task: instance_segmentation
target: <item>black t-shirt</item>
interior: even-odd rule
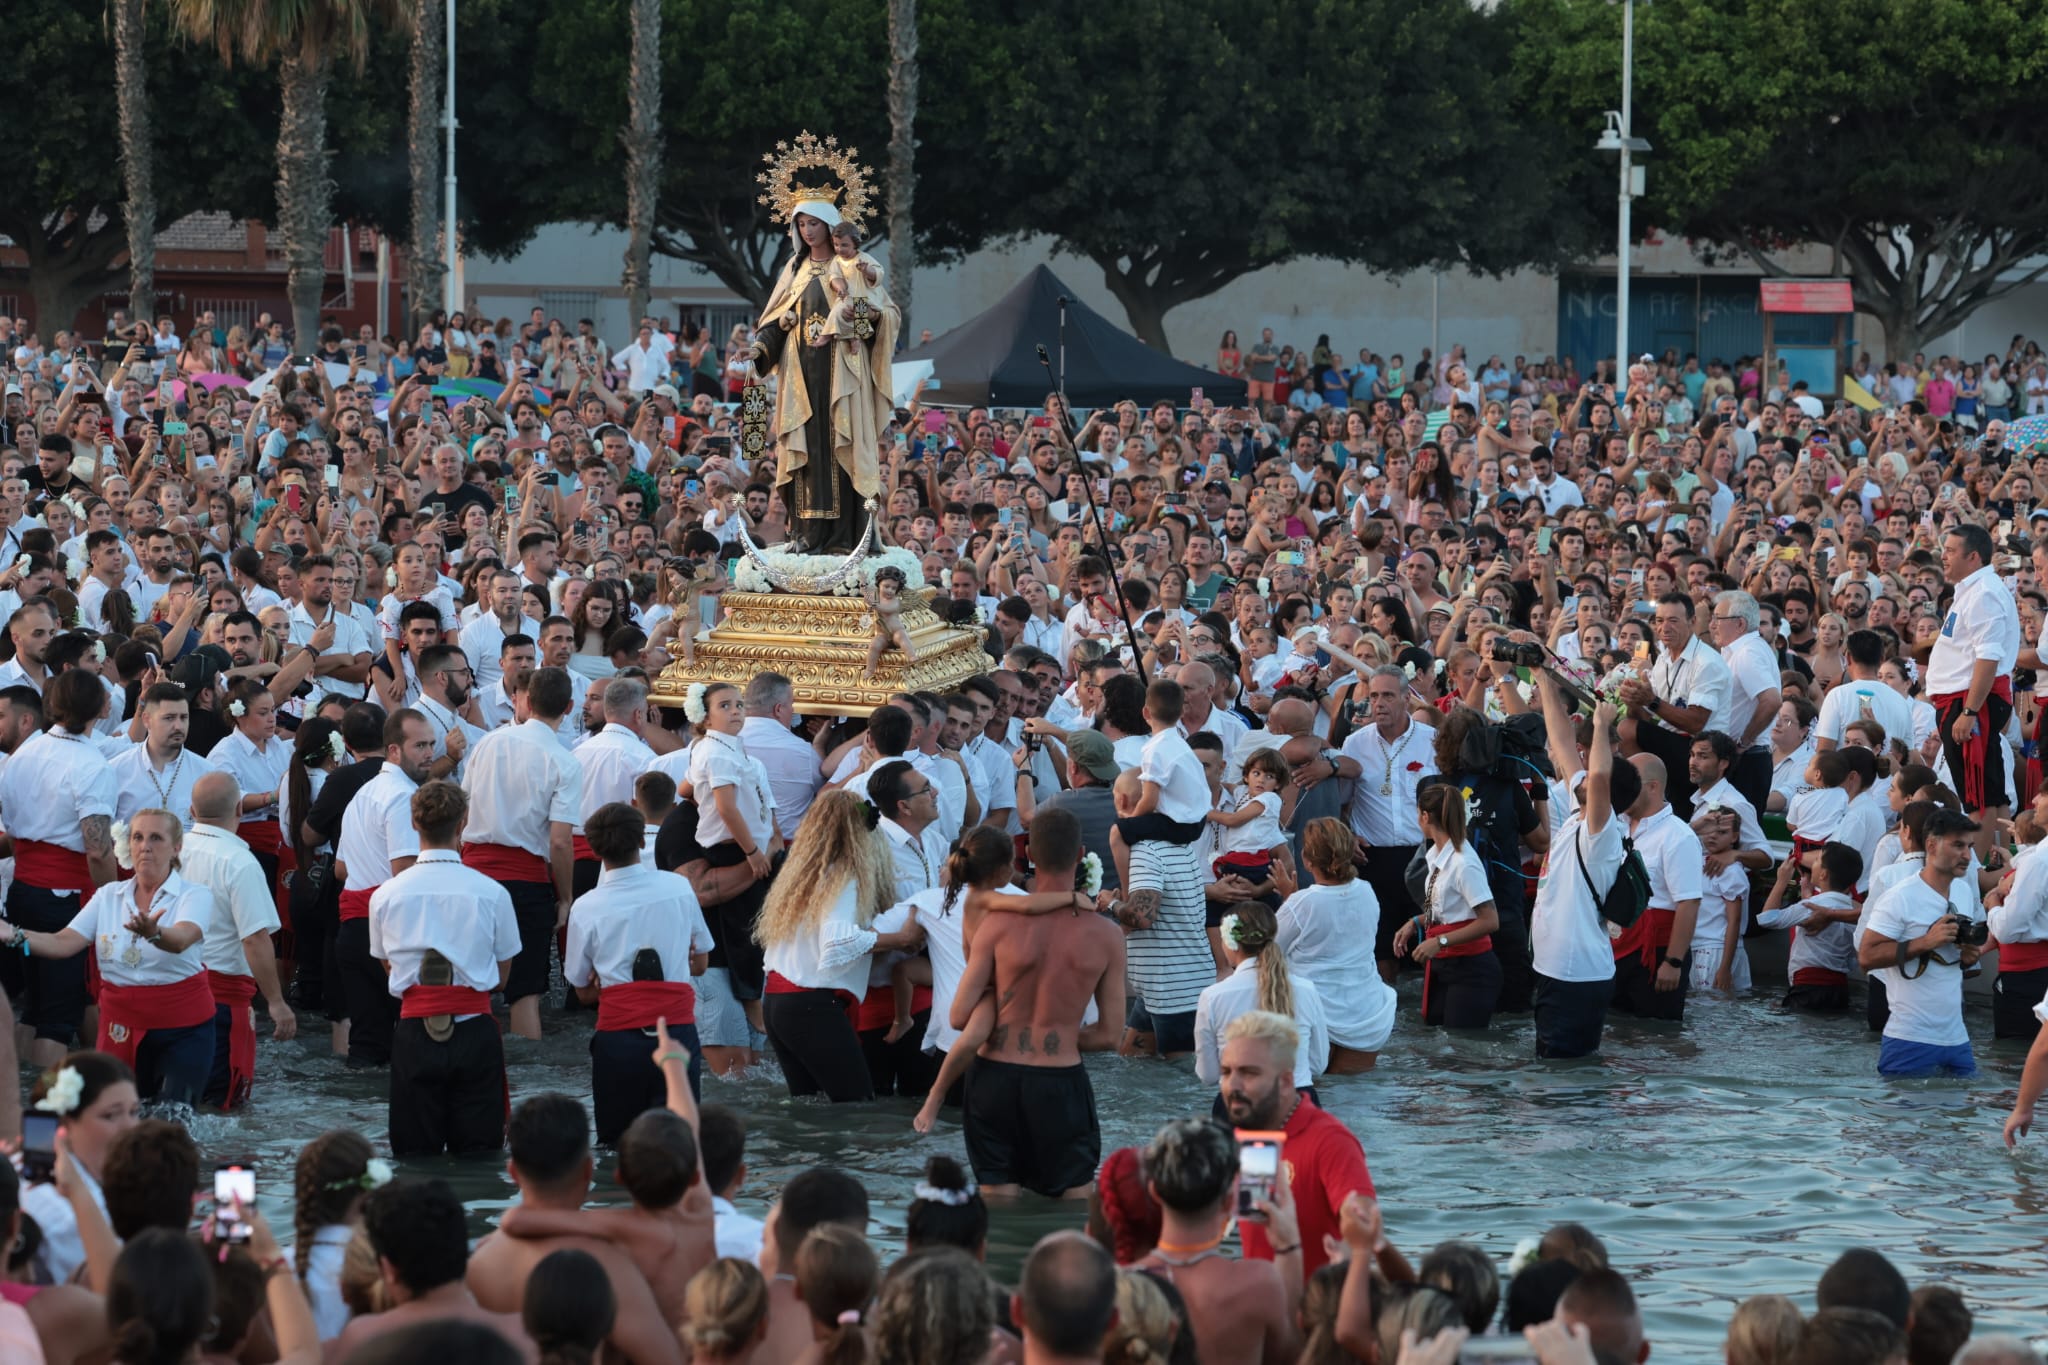
[[[1538,815],[1523,783],[1493,774],[1474,777],[1468,774],[1445,775],[1444,780],[1472,790],[1470,801],[1477,815],[1469,832],[1480,854],[1499,913],[1521,915],[1526,907],[1526,883],[1520,864],[1520,841],[1537,826]]]
[[[436,489],[425,492],[420,499],[419,511],[428,514],[438,513],[446,519],[450,527],[445,536],[445,543],[450,549],[462,547],[467,537],[459,530],[459,521],[464,511],[471,505],[481,506],[487,514],[495,513],[496,505],[490,494],[476,485],[464,482],[452,492],[444,493]]]
[[[337,768],[328,777],[303,820],[328,844],[338,840],[341,829],[343,813],[356,794],[381,771],[385,760],[380,757],[371,757]]]

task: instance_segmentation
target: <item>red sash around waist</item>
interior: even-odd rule
[[[2018,972],[2039,970],[2048,967],[2048,942],[2019,942],[1999,944],[2000,972]]]
[[[890,982],[871,987],[856,1007],[852,1007],[849,1012],[857,1033],[890,1028],[895,1020],[894,992]],[[932,1007],[933,993],[928,987],[914,986],[911,1009],[912,1014]]]
[[[221,973],[208,969],[205,976],[215,1003],[229,1008],[229,1051],[228,1058],[229,1086],[223,1109],[233,1109],[245,1102],[252,1087],[256,1052],[256,1038],[250,1006],[256,994],[256,983],[253,976]]]
[[[604,988],[600,992],[596,1028],[600,1031],[625,1031],[651,1028],[664,1017],[671,1027],[694,1023],[695,990],[686,982],[658,981],[632,981]]]
[[[1792,973],[1790,985],[1799,986],[1847,986],[1848,979],[1845,973],[1830,969],[1815,967],[1802,967]]]
[[[1212,862],[1212,871],[1217,878],[1230,874],[1244,875],[1254,873],[1259,876],[1246,876],[1247,880],[1262,880],[1271,866],[1271,856],[1269,852],[1236,851],[1223,854]]]
[[[96,890],[85,854],[53,843],[17,838],[14,845],[15,877],[24,884],[55,892],[75,892],[88,899]]]
[[[122,1060],[133,1069],[140,1041],[153,1029],[177,1029],[212,1023],[216,1003],[206,973],[198,973],[174,983],[142,986],[124,986],[102,979],[99,996],[100,1020],[97,1043],[99,1049]]]
[[[239,823],[235,832],[255,852],[274,857],[279,856],[284,849],[281,827],[277,818],[248,820]]]
[[[1984,809],[1986,770],[1992,736],[1991,729],[1980,714],[1971,737],[1957,746],[1963,761],[1960,791],[1965,811],[1975,813]],[[1943,742],[1953,743],[1949,730],[1956,712],[1967,699],[1967,690],[1929,697],[1935,708]],[[1989,696],[1998,696],[2010,707],[2013,701],[2010,677],[2000,676],[1995,679]]]
[[[583,862],[596,862],[600,860],[582,834],[572,835],[572,855],[574,861]]]
[[[548,883],[552,880],[548,859],[522,848],[492,843],[463,843],[460,857],[464,865],[502,882]]]
[[[792,982],[777,972],[770,971],[765,975],[764,994],[773,995],[790,995],[807,993],[814,990],[827,991],[838,999],[844,1008],[850,1011],[857,1009],[861,1002],[849,992],[834,989],[805,987]]]
[[[339,897],[339,921],[344,922],[368,918],[371,898],[376,887],[360,890],[343,890]]]
[[[1644,967],[1655,970],[1660,955],[1670,944],[1675,925],[1675,911],[1668,908],[1650,907],[1613,943],[1614,957],[1617,962],[1634,953],[1639,953]]]
[[[437,986],[415,984],[404,992],[401,998],[400,1017],[409,1019],[443,1015],[488,1015],[490,1011],[489,993],[469,987],[453,985]]]
[[[1477,956],[1492,950],[1491,935],[1486,935],[1469,942],[1445,946],[1425,962],[1425,974],[1423,986],[1422,1010],[1426,1019],[1434,965],[1437,958],[1451,959]],[[1439,924],[1433,927],[1432,938],[1464,927],[1461,921],[1457,924]]]

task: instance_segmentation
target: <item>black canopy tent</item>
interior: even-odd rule
[[[925,405],[1038,408],[1052,386],[1036,352],[1043,345],[1057,374],[1060,363],[1060,297],[1066,296],[1065,385],[1069,402],[1078,409],[1097,408],[1127,397],[1142,404],[1165,398],[1185,407],[1194,388],[1220,403],[1241,404],[1247,393],[1246,383],[1159,353],[1076,299],[1052,271],[1041,264],[988,310],[896,359],[897,364],[928,360],[933,366],[932,382],[917,396]]]

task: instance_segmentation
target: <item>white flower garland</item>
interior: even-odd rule
[[[974,1199],[979,1187],[971,1180],[964,1189],[952,1190],[939,1188],[928,1183],[919,1183],[913,1190],[914,1197],[921,1201],[938,1203],[951,1207],[964,1207]]]
[[[43,1097],[36,1101],[34,1107],[37,1111],[61,1116],[75,1112],[82,1098],[84,1083],[82,1076],[75,1068],[67,1065],[58,1070],[47,1085]]]
[[[686,718],[693,724],[702,724],[707,716],[705,699],[708,688],[706,683],[692,683],[686,690],[683,707]]]
[[[339,731],[331,731],[328,737],[328,745],[331,756],[337,762],[346,762],[348,755],[346,744]]]
[[[767,593],[775,590],[767,572],[771,571],[786,578],[822,578],[845,563],[843,556],[823,555],[800,555],[774,550],[761,550],[759,564],[751,556],[742,556],[733,562],[732,582],[735,588],[744,592]],[[905,592],[924,587],[926,583],[919,560],[908,551],[898,547],[890,547],[862,562],[859,573],[850,575],[829,589],[828,595],[860,597],[872,581],[875,569],[894,566],[905,574]]]
[[[1092,896],[1100,893],[1103,883],[1103,868],[1099,856],[1091,851],[1084,856],[1080,865],[1081,892]]]

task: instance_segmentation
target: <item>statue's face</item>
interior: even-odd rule
[[[815,248],[829,243],[829,228],[821,220],[806,214],[798,213],[795,220],[799,237],[807,247]]]

